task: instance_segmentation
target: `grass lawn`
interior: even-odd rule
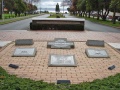
[[[113,27],[119,27],[120,29],[120,21],[118,22],[115,23],[117,24],[113,24],[112,21],[110,21],[106,20],[108,21],[98,20],[96,18],[92,19],[94,18],[86,18],[85,16],[85,19],[93,22],[103,24],[103,25],[107,25]]]
[[[0,67],[0,90],[120,90],[120,74],[114,75],[116,76],[111,76],[107,78],[100,80],[99,79],[95,80],[92,82],[85,82],[78,84],[70,84],[72,85],[62,84],[56,85],[52,83],[49,84],[45,82],[41,81],[36,81],[24,78],[19,78],[14,75],[9,75],[5,70]]]
[[[54,13],[50,13],[50,16],[47,18],[56,18],[57,16],[61,18],[65,18],[65,16],[61,13],[58,14]]]
[[[4,21],[0,21],[0,25],[7,24],[7,23],[16,22],[17,21],[26,19],[37,16],[40,16],[40,14],[32,14],[34,15],[30,15],[19,17],[8,19],[4,19]]]

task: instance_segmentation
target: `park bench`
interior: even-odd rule
[[[30,24],[30,29],[33,30],[50,30],[48,29],[57,30],[78,30],[83,31],[84,29],[84,25],[85,19],[73,18],[32,18],[32,22]]]

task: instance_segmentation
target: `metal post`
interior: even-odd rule
[[[64,0],[63,1],[63,15],[64,13]]]
[[[2,1],[2,18],[4,22],[4,5],[3,0]]]
[[[0,19],[2,19],[2,1],[0,1]]]
[[[40,15],[41,13],[41,0],[40,1]]]

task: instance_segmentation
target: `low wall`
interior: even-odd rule
[[[30,29],[33,30],[47,30],[51,29],[56,30],[78,30],[83,31],[84,29],[84,25],[85,19],[73,18],[33,18],[31,23],[30,24]]]

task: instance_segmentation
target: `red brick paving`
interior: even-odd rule
[[[86,46],[85,42],[81,42],[81,41],[85,41],[88,39],[92,39],[105,40],[105,42],[120,42],[120,34],[118,33],[106,33],[102,32],[80,31],[49,31],[45,30],[47,31],[0,31],[0,39],[3,40],[13,41],[16,39],[26,39],[30,38],[34,39],[35,42],[34,45],[30,46],[16,46],[15,47],[14,42],[9,45],[3,50],[0,51],[0,66],[2,66],[5,70],[11,74],[14,74],[18,76],[19,77],[26,78],[30,78],[34,80],[43,80],[46,82],[52,83],[55,82],[60,79],[71,80],[72,83],[79,83],[87,81],[92,81],[95,79],[101,79],[107,77],[111,75],[115,75],[116,73],[120,73],[120,53],[116,52],[113,48],[112,49],[109,45],[105,44],[105,47],[93,47],[96,48],[101,48],[105,49],[109,52],[110,58],[88,58],[85,53],[85,49],[88,48],[94,48]],[[49,55],[51,54],[70,55],[75,55],[75,57],[77,61],[77,67],[48,67],[48,63]],[[47,46],[47,41],[53,40],[55,38],[66,38],[69,40],[74,41],[75,45],[75,49],[61,50],[63,49],[50,49],[46,48]],[[15,48],[17,48],[18,47],[36,47],[37,49],[37,55],[34,57],[11,57],[12,54]],[[7,67],[10,63],[15,64],[20,66],[19,68],[15,70],[11,68]],[[117,67],[113,70],[111,71],[107,68],[112,65],[114,65]]]
[[[55,30],[51,31],[53,30],[49,31],[51,30],[47,31],[48,30],[42,31],[29,31],[21,30],[19,31],[0,31],[0,39],[3,40],[10,40],[12,41],[16,39],[21,39],[28,38],[26,39],[30,38],[34,39],[36,41],[44,41],[53,40],[55,38],[67,38],[68,40],[77,41],[87,41],[85,40],[90,39],[105,40],[107,42],[120,42],[120,33],[116,33],[100,32],[84,31],[65,31]]]

